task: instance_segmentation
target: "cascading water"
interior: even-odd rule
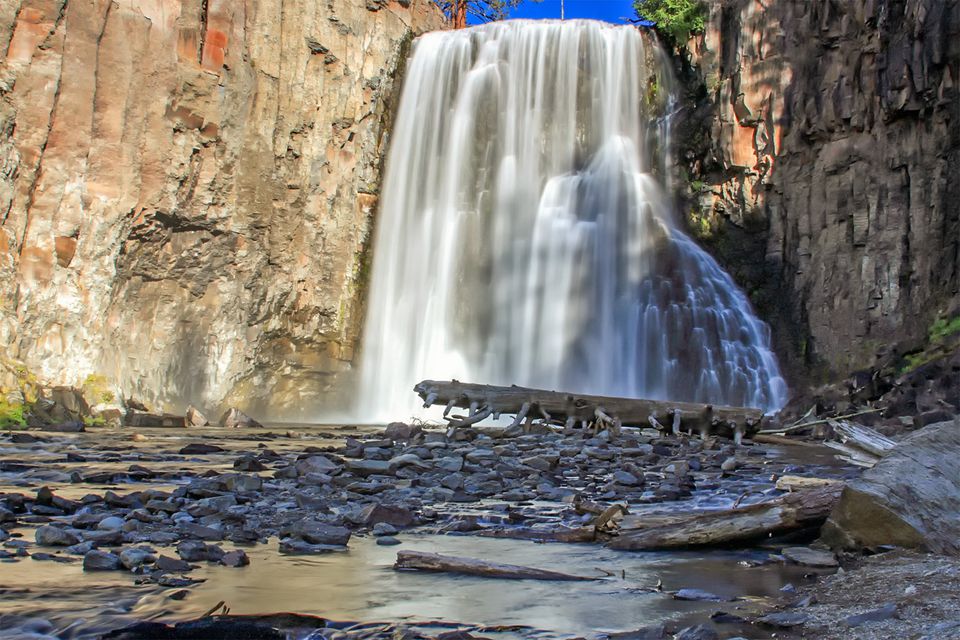
[[[360,418],[396,419],[417,413],[412,386],[422,378],[447,379],[603,394],[778,408],[785,400],[785,389],[765,325],[755,317],[747,300],[717,263],[674,226],[662,181],[668,174],[669,124],[665,114],[671,87],[661,52],[636,29],[589,21],[508,21],[458,31],[429,33],[418,40],[409,66],[388,160],[375,242],[373,279],[363,344]]]

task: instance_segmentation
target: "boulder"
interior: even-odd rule
[[[234,408],[229,408],[222,416],[219,422],[219,426],[227,428],[261,428],[263,425],[238,409]]]
[[[36,531],[35,536],[36,543],[41,546],[71,546],[81,542],[81,538],[73,532],[55,526],[48,525],[39,527]]]
[[[374,503],[363,508],[359,515],[360,522],[368,526],[373,526],[379,523],[385,523],[397,528],[401,528],[408,527],[414,524],[415,518],[414,514],[408,509],[398,506]]]
[[[301,520],[281,529],[280,534],[284,537],[294,537],[299,538],[310,544],[317,545],[333,545],[340,546],[347,545],[352,533],[344,527],[329,524],[310,520]]]
[[[892,545],[960,556],[960,465],[956,457],[960,447],[960,426],[952,421],[931,425],[908,436],[887,455],[858,479],[848,483],[822,530],[823,541],[834,548],[849,549]]]
[[[112,553],[95,549],[86,553],[83,560],[83,571],[111,571],[123,568],[120,556]]]
[[[412,425],[400,422],[394,422],[387,425],[383,433],[383,437],[394,442],[408,442],[413,439],[422,432],[422,428],[418,425]]]
[[[185,417],[171,414],[156,414],[129,409],[124,417],[124,426],[140,428],[182,428],[187,426]]]
[[[189,405],[186,411],[185,418],[187,426],[194,427],[202,427],[207,426],[211,423],[195,406]]]

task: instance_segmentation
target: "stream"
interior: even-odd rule
[[[487,636],[509,638],[597,637],[663,623],[703,620],[720,610],[735,614],[777,596],[785,585],[801,586],[818,574],[809,568],[770,560],[771,551],[761,549],[663,552],[617,552],[596,544],[537,543],[525,540],[487,538],[457,533],[439,534],[423,526],[399,532],[400,546],[379,546],[368,533],[355,534],[346,550],[318,555],[279,554],[277,537],[270,537],[265,544],[239,545],[250,557],[250,566],[234,568],[203,563],[189,577],[203,581],[184,590],[137,583],[138,577],[126,571],[85,572],[80,557],[57,552],[51,556],[11,557],[0,563],[0,630],[35,628],[58,638],[91,638],[139,620],[179,621],[199,617],[223,601],[233,615],[293,612],[353,623],[394,622],[449,623],[481,628]],[[31,493],[46,485],[58,496],[79,500],[92,493],[152,489],[171,490],[206,472],[230,472],[237,453],[267,445],[278,454],[298,452],[306,446],[333,446],[345,436],[375,438],[373,428],[274,425],[267,431],[204,429],[202,440],[225,450],[205,455],[179,455],[183,445],[198,441],[197,432],[171,429],[139,429],[143,441],[105,440],[104,431],[75,434],[39,434],[41,443],[0,443],[0,493]],[[631,511],[726,507],[752,490],[746,501],[763,499],[770,488],[768,467],[817,476],[843,476],[851,471],[837,464],[827,450],[792,447],[764,449],[758,471],[730,478],[718,487],[708,483],[684,500],[631,507]],[[600,578],[596,581],[575,583],[516,581],[392,570],[398,549],[480,558]],[[40,550],[32,543],[34,526],[52,518],[23,518],[3,547],[9,552],[22,545],[31,555]],[[449,507],[458,513],[480,515],[494,520],[504,511],[502,502],[486,501]],[[682,589],[699,589],[736,602],[680,601],[666,593]],[[544,518],[564,505],[536,500],[523,507]],[[770,637],[766,633],[745,625],[721,625],[746,637]],[[120,477],[133,464],[157,474],[151,479]],[[113,472],[112,482],[72,482],[78,475],[95,480]],[[176,557],[173,545],[151,545],[159,552]]]

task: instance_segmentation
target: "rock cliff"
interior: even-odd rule
[[[415,33],[442,27],[442,17],[430,0],[19,0],[0,6],[0,343],[46,382],[78,386],[91,375],[104,377],[122,391],[163,408],[182,410],[188,401],[213,408],[228,402],[277,417],[285,409],[310,408],[351,358],[360,323],[366,247],[377,199],[382,152],[404,57]]]
[[[747,289],[762,315],[774,325],[780,354],[795,383],[842,375],[916,348],[930,333],[934,320],[956,314],[960,279],[960,2],[956,0],[773,0],[730,0],[712,3],[706,32],[691,43],[683,74],[688,88],[680,138],[682,164],[691,187],[686,204],[690,226]]]

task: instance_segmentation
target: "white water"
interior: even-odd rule
[[[778,408],[785,402],[785,385],[770,347],[769,329],[755,317],[747,300],[717,263],[675,227],[663,182],[669,159],[669,72],[654,62],[663,56],[637,29],[589,21],[509,21],[463,30],[427,34],[417,41],[408,69],[388,159],[374,248],[373,278],[362,349],[359,419],[402,419],[418,413],[413,385],[421,379],[447,379],[605,394]]]

